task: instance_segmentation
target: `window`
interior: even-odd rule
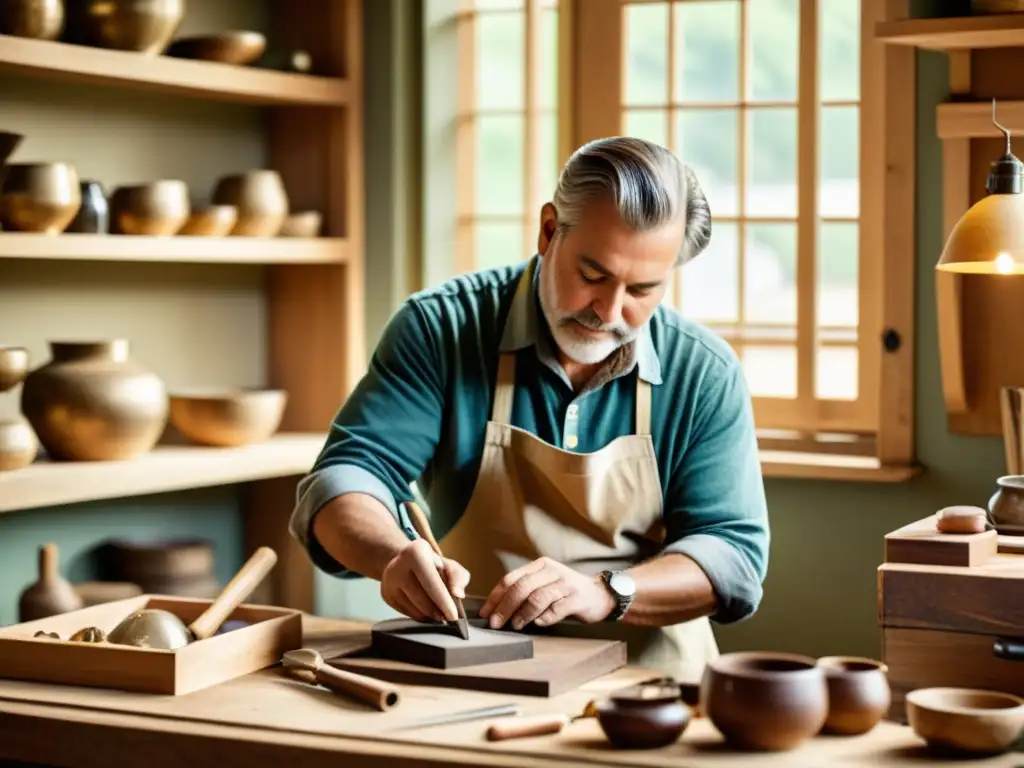
[[[450,226],[454,257],[436,278],[527,258],[533,253],[539,208],[548,198],[567,153],[586,140],[614,134],[638,135],[668,146],[695,170],[711,206],[714,230],[708,251],[678,271],[665,303],[716,331],[738,351],[751,387],[759,430],[806,442],[809,435],[840,433],[863,437],[856,451],[873,452],[884,414],[900,414],[899,439],[889,443],[888,457],[909,461],[912,439],[910,396],[912,313],[901,311],[898,319],[910,325],[900,354],[883,358],[882,331],[897,322],[882,315],[894,302],[884,293],[912,287],[912,238],[904,227],[892,236],[883,227],[885,217],[913,216],[912,201],[895,199],[912,192],[913,159],[897,158],[889,135],[901,127],[885,111],[912,123],[912,112],[897,104],[913,86],[913,62],[875,43],[869,33],[895,3],[878,0],[426,0],[449,11],[433,15],[434,31],[454,28],[458,41],[457,95],[447,124],[435,110],[435,135],[428,138],[428,179],[447,172],[458,203],[445,216],[440,198],[427,200],[428,228]],[[881,403],[885,382],[899,382],[898,406]],[[884,255],[891,241],[897,244],[906,263],[887,266]],[[439,88],[443,75],[427,70],[428,91]],[[431,260],[437,253],[429,234],[425,244]],[[447,141],[454,161],[445,165],[443,147]],[[912,145],[901,139],[900,152],[913,154]]]

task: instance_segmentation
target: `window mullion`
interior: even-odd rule
[[[798,126],[798,164],[797,187],[798,201],[797,248],[797,398],[801,405],[801,412],[807,413],[816,407],[815,363],[817,355],[816,285],[818,232],[817,188],[818,172],[818,0],[800,0],[799,9]]]

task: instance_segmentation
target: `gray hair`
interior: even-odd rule
[[[676,262],[677,266],[694,258],[705,249],[711,237],[711,212],[705,196],[693,171],[665,147],[639,138],[619,136],[594,140],[577,149],[561,171],[552,202],[558,216],[559,229],[568,231],[580,223],[586,204],[596,199],[610,199],[614,201],[623,220],[633,231],[642,232],[657,228],[684,217],[684,243]]]

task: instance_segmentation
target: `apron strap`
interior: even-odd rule
[[[516,358],[515,353],[502,353],[499,357],[499,362],[491,418],[492,422],[506,425],[511,424],[511,419],[515,382]]]
[[[651,404],[652,392],[650,383],[643,380],[638,376],[636,390],[636,418],[635,431],[637,435],[650,435],[651,411]]]

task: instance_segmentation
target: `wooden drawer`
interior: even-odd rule
[[[904,697],[910,691],[921,687],[950,686],[992,689],[1024,696],[1024,639],[958,632],[916,629],[884,628],[883,633],[882,658],[888,667],[893,701],[889,718],[905,722]]]

